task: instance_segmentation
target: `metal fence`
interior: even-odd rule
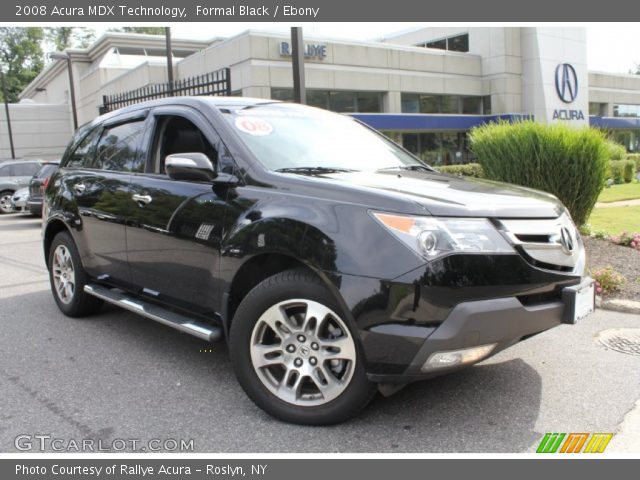
[[[178,96],[231,96],[231,89],[230,68],[225,68],[217,71],[179,80],[172,83],[157,84],[151,85],[119,94],[109,95],[103,96],[103,103],[99,108],[99,113],[102,114],[127,106],[142,102],[147,100]]]

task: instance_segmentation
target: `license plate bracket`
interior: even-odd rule
[[[575,324],[582,320],[595,311],[595,281],[591,278],[587,276],[580,284],[573,286],[564,288],[562,292],[562,297],[565,307],[562,322],[569,324]]]

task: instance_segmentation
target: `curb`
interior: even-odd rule
[[[631,300],[623,299],[604,299],[600,296],[596,296],[596,306],[601,309],[620,312],[626,313],[639,314],[640,316],[640,302]]]

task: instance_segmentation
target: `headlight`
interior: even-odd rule
[[[445,218],[412,216],[375,212],[371,212],[374,217],[395,236],[412,250],[428,260],[453,252],[474,253],[510,253],[514,252],[513,248],[487,219],[479,218]]]

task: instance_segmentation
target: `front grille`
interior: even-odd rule
[[[537,267],[565,273],[571,273],[582,267],[584,263],[584,250],[580,236],[568,215],[564,214],[555,219],[503,219],[499,221],[499,228],[516,249],[528,262]]]

